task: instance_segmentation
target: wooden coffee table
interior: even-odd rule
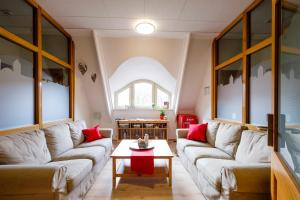
[[[172,186],[172,161],[173,155],[170,149],[166,140],[149,140],[155,146],[153,150],[154,156],[154,173],[150,175],[146,174],[138,175],[137,173],[130,171],[130,159],[132,151],[129,149],[129,145],[136,140],[122,140],[121,142],[114,151],[111,156],[112,160],[112,187],[115,188],[116,186],[116,181],[117,177],[123,177],[121,178],[128,177],[164,177],[168,178],[169,186]]]

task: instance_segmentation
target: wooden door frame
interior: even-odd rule
[[[279,51],[281,28],[281,9],[283,4],[282,0],[272,0],[272,44],[273,42],[272,51],[272,74],[273,96],[273,111],[274,115],[273,120],[273,148],[271,166],[271,196],[273,200],[277,200],[278,194],[283,193],[290,196],[284,198],[288,198],[294,200],[300,199],[300,184],[299,184],[282,157],[278,151],[278,134],[279,123],[278,125],[279,117],[279,56]]]

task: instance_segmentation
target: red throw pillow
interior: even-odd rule
[[[85,141],[88,142],[94,141],[95,140],[102,139],[102,136],[100,132],[100,128],[99,125],[96,126],[92,128],[84,129],[83,128],[82,132],[85,137]]]
[[[208,124],[209,123],[204,123],[206,124],[190,124],[188,133],[187,138],[187,139],[192,140],[200,141],[203,142],[207,142],[206,135],[206,131]]]

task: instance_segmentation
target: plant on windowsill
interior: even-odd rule
[[[164,120],[165,115],[165,111],[164,110],[160,110],[160,120]]]
[[[156,109],[156,106],[153,102],[152,107],[153,110]]]

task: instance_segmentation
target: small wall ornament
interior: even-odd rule
[[[96,73],[93,73],[91,76],[92,81],[95,82],[97,77]]]
[[[79,62],[78,67],[78,68],[82,75],[84,75],[87,71],[87,65],[83,62]]]

